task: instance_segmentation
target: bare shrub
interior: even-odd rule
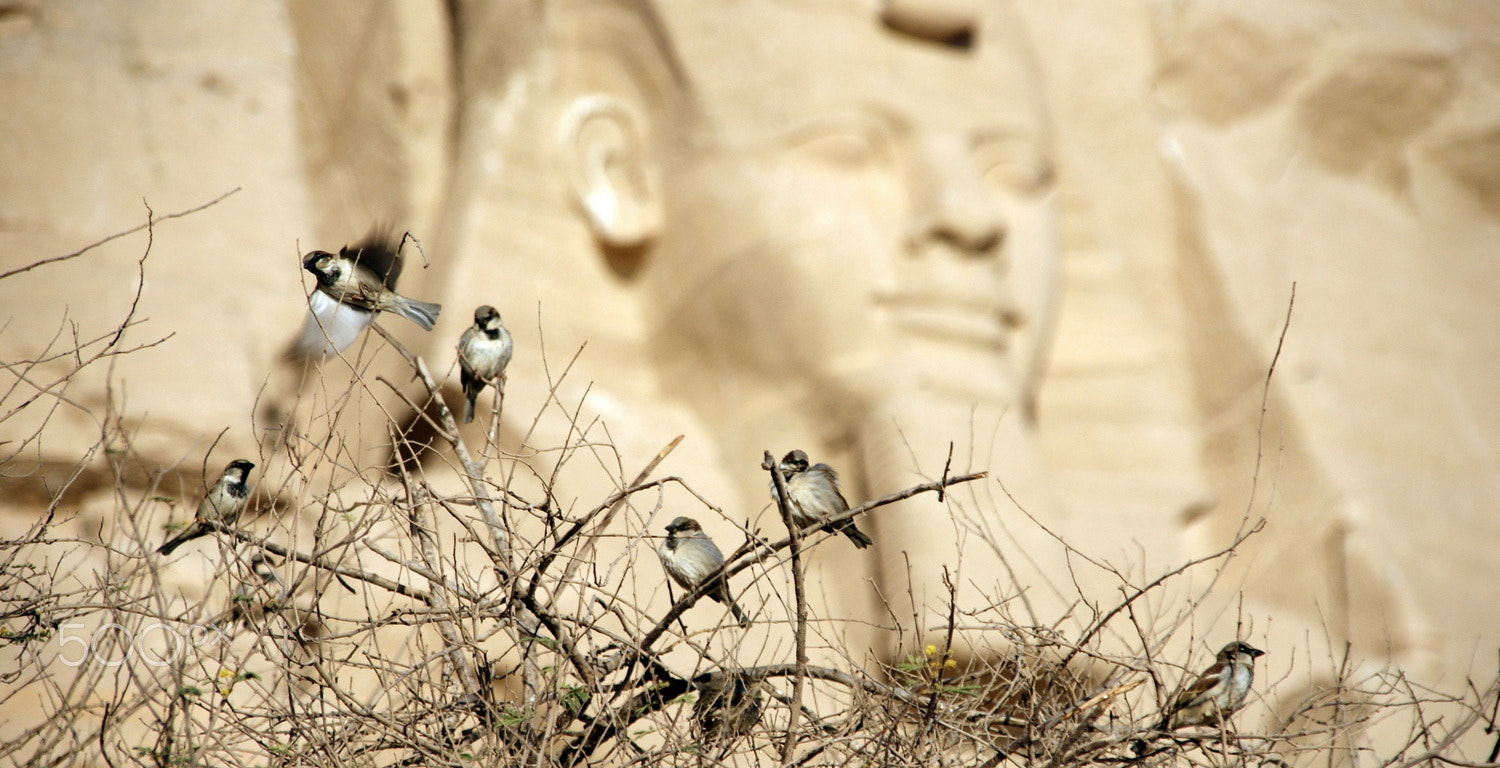
[[[1150,579],[1116,571],[1122,598],[1077,620],[1012,615],[1013,595],[987,595],[988,610],[959,613],[958,587],[951,578],[946,638],[887,668],[870,669],[841,649],[838,623],[821,616],[802,576],[802,561],[820,555],[832,522],[801,532],[742,529],[742,540],[723,544],[732,585],[783,602],[787,617],[769,630],[786,643],[780,651],[746,646],[732,621],[692,629],[681,618],[707,591],[706,585],[664,604],[651,527],[687,509],[702,518],[733,519],[681,477],[655,474],[677,440],[641,467],[626,467],[604,425],[561,397],[573,360],[555,375],[547,402],[522,434],[500,437],[504,393],[496,391],[483,443],[468,443],[449,409],[450,387],[377,325],[374,353],[399,356],[418,383],[415,396],[387,378],[368,377],[357,359],[345,391],[331,381],[316,402],[328,405],[276,437],[245,520],[189,547],[207,582],[189,591],[153,551],[165,532],[144,522],[162,517],[161,466],[116,487],[113,523],[97,542],[59,534],[72,482],[56,485],[27,534],[0,542],[0,682],[7,711],[34,713],[5,725],[0,758],[22,766],[104,765],[667,765],[690,764],[1056,766],[1181,762],[1206,765],[1471,765],[1496,759],[1467,753],[1479,731],[1493,732],[1496,682],[1449,695],[1423,690],[1395,670],[1361,671],[1338,659],[1335,686],[1289,707],[1283,721],[1265,733],[1225,727],[1164,733],[1157,728],[1164,703],[1199,665],[1160,657],[1168,639],[1189,629],[1195,604],[1161,601],[1161,587],[1189,569],[1214,569],[1260,527],[1252,520],[1226,550]],[[61,333],[41,359],[3,362],[11,379],[0,402],[0,423],[29,409],[80,407],[66,396],[70,374],[38,379],[39,363],[66,358],[73,373],[130,351],[119,340],[135,322],[133,308],[112,334]],[[382,437],[402,460],[387,467],[350,465],[361,453],[336,426],[342,410],[379,391],[404,397],[411,414],[388,414]],[[76,478],[105,453],[112,468],[144,463],[120,419],[106,411],[93,452],[78,458]],[[940,494],[995,479],[945,471],[935,481],[857,506],[849,516],[870,514],[913,494]],[[1376,753],[1364,736],[1374,726],[1409,734],[1403,746]],[[953,652],[963,633],[979,633],[994,653],[959,660]],[[604,480],[616,490],[591,500],[569,495],[579,475]],[[32,432],[0,445],[12,458],[46,435],[46,417]],[[1131,637],[1129,653],[1105,650],[1106,636]],[[408,446],[417,431],[433,443],[426,451]]]

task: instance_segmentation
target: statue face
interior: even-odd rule
[[[801,3],[710,3],[663,10],[706,125],[663,168],[665,221],[648,280],[656,292],[651,312],[659,351],[682,365],[733,366],[746,375],[848,397],[876,397],[882,391],[915,387],[1007,398],[1030,378],[1056,270],[1053,185],[1045,126],[1030,89],[1031,77],[1000,19],[984,19],[965,49],[893,32],[871,13],[811,0]]]

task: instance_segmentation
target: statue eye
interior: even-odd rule
[[[828,113],[813,121],[804,124],[784,138],[785,143],[799,153],[837,168],[855,170],[894,165],[896,160],[892,131],[875,116],[855,111]]]
[[[879,157],[877,148],[866,135],[855,133],[830,131],[806,138],[798,147],[803,152],[826,162],[836,167],[851,168],[858,168],[877,161]]]
[[[1029,197],[1039,195],[1051,189],[1055,183],[1055,171],[1046,151],[1034,141],[1022,136],[996,134],[977,136],[973,143],[974,156],[986,179],[996,190]]]

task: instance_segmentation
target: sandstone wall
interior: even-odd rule
[[[1024,322],[999,361],[936,345],[825,347],[713,292],[723,274],[795,310],[778,285],[810,280],[832,304],[857,274],[740,259],[836,199],[808,194],[814,204],[732,208],[755,165],[689,165],[715,140],[749,149],[777,115],[736,116],[732,104],[770,87],[710,56],[725,30],[672,2],[644,26],[613,5],[410,2],[239,3],[186,14],[174,4],[66,2],[14,6],[0,20],[0,270],[67,253],[124,229],[234,193],[197,214],[156,224],[147,262],[145,232],[0,282],[3,359],[42,357],[58,336],[110,334],[142,285],[131,345],[166,339],[68,383],[44,436],[5,463],[3,527],[19,531],[81,460],[85,473],[63,506],[108,509],[114,472],[142,480],[164,470],[185,497],[229,457],[256,456],[274,478],[280,425],[309,417],[335,388],[310,381],[280,355],[302,321],[308,284],[297,255],[355,240],[377,219],[418,234],[430,268],[409,267],[402,291],[446,305],[431,336],[395,320],[384,323],[443,375],[456,378],[451,349],[477,303],[499,306],[517,339],[500,442],[518,447],[568,358],[588,343],[556,396],[606,420],[624,468],[639,467],[678,433],[689,447],[666,464],[736,518],[770,523],[759,451],[804,447],[844,469],[850,495],[863,498],[938,472],[949,439],[965,468],[990,469],[1031,513],[1087,553],[1147,578],[1226,545],[1250,520],[1268,521],[1211,587],[1206,572],[1173,582],[1170,598],[1208,597],[1197,650],[1248,631],[1280,674],[1349,640],[1362,660],[1398,663],[1437,685],[1491,672],[1500,623],[1496,611],[1500,429],[1496,243],[1500,243],[1500,14],[1483,4],[1022,2],[1005,37],[1025,76],[983,82],[1043,106],[1014,129],[1047,149],[1037,234],[1055,233],[1054,261],[1007,258]],[[970,577],[1064,595],[1075,578],[1097,595],[1113,588],[1104,572],[1068,573],[1057,544],[992,487],[973,507],[1003,523],[999,550],[964,550]],[[871,87],[859,54],[895,33],[873,21],[841,52],[806,62],[834,94]],[[402,414],[402,400],[386,390],[340,424],[358,456],[376,465],[390,453],[382,410]],[[941,511],[915,507],[871,526],[877,541],[901,541],[936,564],[962,533],[919,535]],[[110,402],[131,427],[142,466],[119,469],[90,451]],[[874,210],[916,198],[916,188],[889,184],[861,146],[859,192]],[[898,548],[838,563],[889,587],[905,579]],[[863,581],[827,589],[831,610],[857,618],[882,613]],[[872,253],[913,235],[894,224],[832,231]],[[773,12],[735,6],[748,30],[789,23]],[[820,162],[851,163],[840,135],[812,146]],[[709,245],[731,253],[721,274],[688,257]],[[978,97],[958,78],[931,113]],[[42,419],[35,408],[0,426],[13,440]],[[357,359],[390,376],[402,366],[368,348]],[[892,639],[871,630],[849,642],[892,654]],[[580,498],[608,490],[604,478],[576,478]],[[651,65],[649,40],[655,33],[676,55]],[[969,231],[961,219],[939,238],[961,244]],[[1294,282],[1297,298],[1283,346],[1278,346]],[[794,319],[813,331],[829,316],[811,312]],[[604,108],[577,95],[625,94]],[[914,607],[937,593],[929,572]],[[1321,681],[1296,678],[1280,698]],[[1011,246],[1026,230],[1006,218]],[[910,73],[892,64],[891,89]],[[555,413],[539,429],[565,428]]]

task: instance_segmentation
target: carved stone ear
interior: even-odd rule
[[[560,135],[574,201],[583,211],[596,238],[609,249],[633,249],[645,245],[659,233],[663,215],[659,183],[659,173],[645,136],[645,119],[636,108],[615,97],[590,93],[575,100],[565,114]]]

